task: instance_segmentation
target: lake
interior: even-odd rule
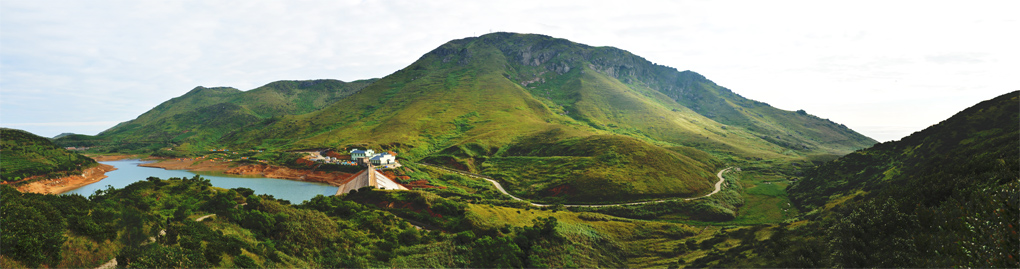
[[[121,160],[119,161],[108,161],[99,163],[115,166],[116,170],[106,173],[108,177],[102,180],[65,193],[70,194],[75,193],[87,197],[94,194],[96,190],[106,189],[108,185],[118,189],[138,181],[142,181],[151,176],[167,179],[172,177],[185,178],[190,178],[197,174],[206,179],[210,180],[213,186],[227,189],[241,187],[252,189],[257,194],[268,194],[280,199],[288,200],[295,204],[308,200],[320,194],[325,195],[334,195],[339,187],[318,183],[269,178],[231,175],[213,172],[194,172],[183,170],[167,170],[160,168],[141,167],[137,165],[148,162],[139,160]]]

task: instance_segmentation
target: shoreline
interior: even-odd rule
[[[291,168],[262,164],[249,164],[241,165],[231,162],[222,162],[201,158],[147,158],[143,159],[136,155],[97,155],[88,157],[100,162],[115,161],[130,159],[150,160],[151,162],[141,164],[137,166],[153,168],[160,168],[168,170],[183,170],[201,172],[220,172],[228,175],[249,176],[258,176],[277,179],[322,183],[334,186],[339,186],[355,174],[331,171],[317,171]],[[58,195],[98,182],[108,177],[105,173],[116,170],[114,166],[100,163],[99,166],[84,170],[82,174],[58,178],[35,181],[19,185],[15,188],[24,193],[52,194]]]
[[[213,172],[223,172],[235,167],[236,165],[231,162],[219,162],[199,157],[200,158],[150,158],[145,160],[154,161],[137,165],[142,167],[159,168],[170,170],[206,171]]]
[[[333,186],[338,186],[353,175],[348,173],[329,171],[317,171],[298,169],[262,164],[247,164],[241,165],[231,162],[219,162],[212,160],[201,158],[177,158],[175,159],[158,159],[154,162],[141,164],[138,166],[154,168],[160,168],[168,170],[182,170],[204,172],[221,172],[228,175],[251,176],[259,176],[269,178],[309,182],[324,183]]]
[[[127,159],[139,159],[142,157],[135,155],[101,155],[83,154],[86,156],[93,159],[98,162],[111,161],[117,161]]]
[[[105,173],[118,169],[108,164],[99,164],[99,166],[85,169],[81,175],[76,175],[52,179],[40,180],[21,185],[16,188],[20,191],[26,193],[53,194],[58,195],[90,184],[98,182],[108,177]]]

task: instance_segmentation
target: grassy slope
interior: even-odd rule
[[[166,101],[135,119],[118,125],[94,137],[76,135],[58,139],[57,143],[71,145],[75,144],[112,142],[118,144],[117,150],[126,150],[177,145],[183,150],[201,150],[208,146],[221,145],[220,137],[266,119],[287,115],[302,114],[314,111],[334,102],[363,88],[374,80],[357,81],[349,83],[335,80],[315,80],[313,81],[279,81],[245,92],[226,87],[212,88],[198,87],[182,96]]]
[[[268,120],[226,138],[243,146],[294,149],[324,147],[370,146],[399,151],[402,158],[425,161],[471,171],[496,174],[513,192],[537,199],[566,189],[567,195],[555,199],[579,201],[643,199],[666,196],[691,196],[706,192],[723,162],[742,161],[749,158],[796,159],[811,155],[844,153],[873,141],[850,131],[832,137],[857,135],[857,143],[821,141],[799,143],[773,142],[772,132],[760,133],[755,130],[779,130],[785,133],[805,132],[802,128],[822,126],[814,116],[786,113],[732,94],[718,98],[721,102],[758,104],[754,108],[773,117],[761,122],[749,117],[732,125],[722,124],[691,109],[665,93],[686,73],[652,64],[627,52],[613,48],[595,48],[545,36],[499,33],[449,42],[427,54],[409,66],[381,79],[357,93],[317,112]],[[564,150],[579,141],[604,143],[566,152],[505,154],[508,148],[546,146],[559,143]],[[606,163],[605,149],[620,148],[620,162]],[[527,143],[548,132],[557,134],[545,145]],[[710,92],[725,91],[717,86]],[[534,152],[538,148],[517,151]]]
[[[1018,156],[1020,128],[1016,123],[1020,109],[1020,92],[1012,92],[975,105],[940,123],[898,141],[884,143],[856,152],[807,170],[803,179],[790,186],[789,195],[795,206],[809,212],[802,221],[776,227],[773,238],[754,244],[743,244],[724,253],[716,251],[693,262],[692,266],[744,267],[749,266],[782,267],[1016,267],[1020,262],[1013,254],[1020,248],[1016,225],[1002,225],[1014,222],[1020,214]],[[730,252],[746,254],[747,259],[733,260]],[[772,191],[763,189],[754,192],[765,194]]]
[[[566,194],[556,199],[595,201],[606,195],[609,200],[647,199],[666,196],[689,196],[706,193],[715,173],[722,165],[757,158],[788,160],[823,154],[844,153],[871,141],[851,131],[840,132],[818,131],[831,135],[828,141],[803,128],[831,128],[813,116],[787,113],[738,96],[701,78],[699,87],[691,88],[690,81],[700,75],[655,65],[628,52],[608,47],[591,47],[545,36],[500,33],[452,41],[423,56],[416,62],[320,110],[303,115],[291,107],[270,104],[315,103],[292,98],[276,103],[256,89],[245,93],[245,102],[219,102],[202,111],[158,108],[138,119],[161,118],[146,126],[126,124],[106,133],[142,133],[154,140],[178,143],[180,148],[193,149],[222,142],[234,147],[260,147],[274,149],[368,146],[398,151],[407,160],[422,160],[472,171],[500,174],[511,190],[532,198],[566,190]],[[562,153],[504,155],[507,148],[519,148],[538,135],[553,132],[558,134],[550,143],[566,148],[580,141],[604,143]],[[167,104],[203,103],[208,100],[189,100],[191,95],[212,99],[231,97],[230,89],[199,89]],[[679,87],[699,92],[694,98],[670,95]],[[273,83],[273,92],[295,96],[284,83]],[[266,107],[289,112],[269,116],[261,111]],[[801,135],[797,139],[775,138],[777,133]],[[537,169],[540,173],[514,168],[523,165]],[[615,157],[604,149],[620,148]],[[148,128],[143,133],[131,128]]]
[[[468,220],[481,229],[497,229],[505,225],[520,226],[530,225],[538,217],[555,217],[561,224],[556,228],[570,241],[575,243],[569,248],[559,249],[555,246],[545,246],[553,253],[565,252],[580,267],[635,267],[662,266],[666,262],[663,256],[674,256],[673,247],[677,241],[693,236],[699,232],[697,228],[681,224],[633,220],[618,218],[602,214],[530,209],[522,209],[481,205],[470,205],[468,209]],[[612,263],[616,259],[623,263]]]
[[[801,206],[815,208],[842,197],[875,191],[917,180],[917,175],[930,175],[934,173],[950,174],[992,171],[1017,161],[1017,137],[1020,133],[1020,127],[1016,123],[1019,101],[1018,92],[1013,92],[979,104],[958,113],[945,121],[897,141],[883,143],[868,149],[858,151],[808,171],[803,180],[790,187],[791,198]],[[960,171],[951,171],[949,167],[971,167]],[[953,184],[974,184],[979,182],[957,182]],[[968,186],[954,186],[951,188],[965,188]],[[941,197],[945,193],[932,193]]]
[[[92,159],[56,146],[49,140],[21,130],[4,128],[0,128],[0,155],[2,155],[2,166],[0,166],[0,181],[13,181],[32,176],[50,174],[69,173],[96,165],[96,162]]]
[[[619,190],[626,193],[612,199],[624,199],[636,196],[691,195],[708,191],[716,164],[706,165],[713,157],[703,153],[695,160],[681,152],[663,149],[669,143],[659,143],[646,137],[638,138],[597,129],[567,116],[558,114],[559,108],[539,100],[506,77],[506,56],[488,42],[468,42],[463,44],[451,43],[424,57],[413,65],[381,80],[355,95],[317,113],[288,118],[236,137],[265,142],[274,135],[290,131],[298,133],[296,137],[311,136],[292,145],[293,148],[363,144],[397,147],[404,158],[443,161],[445,156],[467,169],[478,171],[483,159],[491,157],[494,163],[514,162],[499,155],[500,149],[519,144],[540,133],[554,132],[558,134],[552,142],[563,140],[586,141],[582,151],[527,156],[552,160],[568,155],[589,159],[602,155],[601,148],[620,147],[619,153],[629,162],[634,159],[635,168],[604,164],[597,161],[576,163],[574,168],[589,171],[588,175],[569,175],[560,184],[539,186],[536,190],[545,190],[566,183],[575,184],[574,188],[587,191],[569,198],[590,201]],[[560,171],[544,170],[550,176],[556,176]],[[610,182],[621,179],[628,184],[622,185]],[[642,102],[640,98],[632,97],[627,101]],[[626,92],[626,88],[615,88],[614,91]],[[319,123],[337,123],[326,127]],[[612,190],[617,185],[628,188]],[[606,192],[596,192],[593,185]],[[688,148],[687,152],[701,152]]]

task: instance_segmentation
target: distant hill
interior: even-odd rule
[[[62,145],[75,146],[84,146],[97,144],[116,145],[112,150],[121,151],[140,149],[152,150],[172,146],[182,146],[198,150],[211,145],[219,145],[218,141],[223,135],[240,130],[260,121],[282,116],[307,113],[321,108],[360,90],[375,80],[365,80],[350,82],[329,79],[305,81],[277,81],[249,91],[241,91],[233,88],[221,87],[214,88],[198,87],[179,97],[166,101],[133,120],[121,123],[95,136],[73,135],[61,137],[55,141]]]
[[[98,164],[92,159],[54,145],[49,139],[21,130],[4,128],[0,128],[0,181],[16,181],[33,176],[48,175],[59,175],[63,173],[70,173],[94,166]]]
[[[58,135],[53,137],[53,139],[55,139],[68,136],[72,135],[76,135],[73,133],[60,133],[62,134],[58,134]]]

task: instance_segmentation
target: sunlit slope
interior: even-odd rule
[[[181,96],[168,100],[133,120],[124,122],[93,137],[76,136],[59,139],[55,142],[62,144],[82,144],[81,140],[114,143],[122,150],[150,147],[165,147],[184,144],[212,145],[217,143],[223,135],[243,129],[252,124],[275,117],[308,113],[319,109],[361,89],[373,80],[357,81],[348,83],[336,80],[315,80],[313,81],[277,81],[249,91],[241,91],[233,88],[221,87],[214,88],[198,87]]]
[[[575,201],[622,200],[675,196],[693,196],[709,192],[715,173],[727,161],[755,158],[774,159],[795,159],[817,154],[843,154],[875,142],[848,129],[813,116],[780,110],[738,96],[693,73],[656,65],[622,50],[608,47],[593,47],[540,35],[499,33],[451,41],[424,55],[414,63],[321,110],[309,114],[272,118],[223,139],[246,146],[294,149],[362,145],[398,151],[403,158],[491,174],[507,184],[510,190],[528,198]],[[677,88],[689,89],[695,93],[674,96]],[[564,149],[559,152],[542,151],[543,146]],[[699,86],[690,85],[696,78]]]
[[[362,144],[393,145],[409,151],[416,156],[425,156],[461,141],[469,140],[496,147],[508,144],[521,135],[560,126],[570,118],[559,116],[529,94],[488,67],[501,60],[501,54],[489,52],[470,62],[443,62],[439,55],[429,54],[407,68],[381,79],[358,93],[312,114],[284,118],[235,136],[237,140],[253,143],[285,143],[294,148]],[[272,141],[281,135],[299,139],[295,141]],[[486,49],[474,49],[483,54]]]
[[[47,175],[58,176],[68,174],[80,173],[83,169],[95,166],[96,162],[92,159],[74,152],[66,150],[55,145],[47,139],[22,130],[4,128],[0,128],[0,181],[16,181],[34,176]]]
[[[770,144],[794,151],[785,154],[843,154],[872,145],[875,141],[838,124],[805,113],[780,110],[763,103],[744,98],[690,71],[680,72],[673,68],[655,64],[626,51],[610,47],[592,47],[546,36],[497,33],[477,38],[494,44],[511,60],[508,64],[514,72],[508,72],[508,76],[525,87],[535,95],[551,101],[569,111],[569,115],[599,128],[620,132],[639,131],[664,140],[675,141],[709,150],[716,147],[721,151],[750,152],[761,154],[760,150],[775,150],[756,141],[750,141],[744,136],[751,135]],[[616,113],[601,113],[583,110],[585,105],[590,108],[635,108],[635,102],[618,99],[619,94],[601,96],[623,106],[608,106],[591,97],[601,89],[628,88],[630,95],[645,97],[645,101],[655,103],[685,117],[679,120],[667,115],[646,115],[636,118],[638,126],[646,122],[642,129],[626,130],[617,123],[601,121],[598,116],[615,117],[617,121],[624,118]],[[662,123],[671,120],[681,123],[682,132],[663,131]],[[724,134],[729,138],[731,132],[738,132],[739,139],[719,139]],[[579,87],[588,91],[564,91],[571,86]],[[716,122],[695,122],[701,117],[706,117]],[[701,128],[695,128],[682,122],[687,121]],[[581,83],[570,78],[582,77]],[[606,79],[593,79],[596,74]],[[707,135],[704,130],[718,135]]]

